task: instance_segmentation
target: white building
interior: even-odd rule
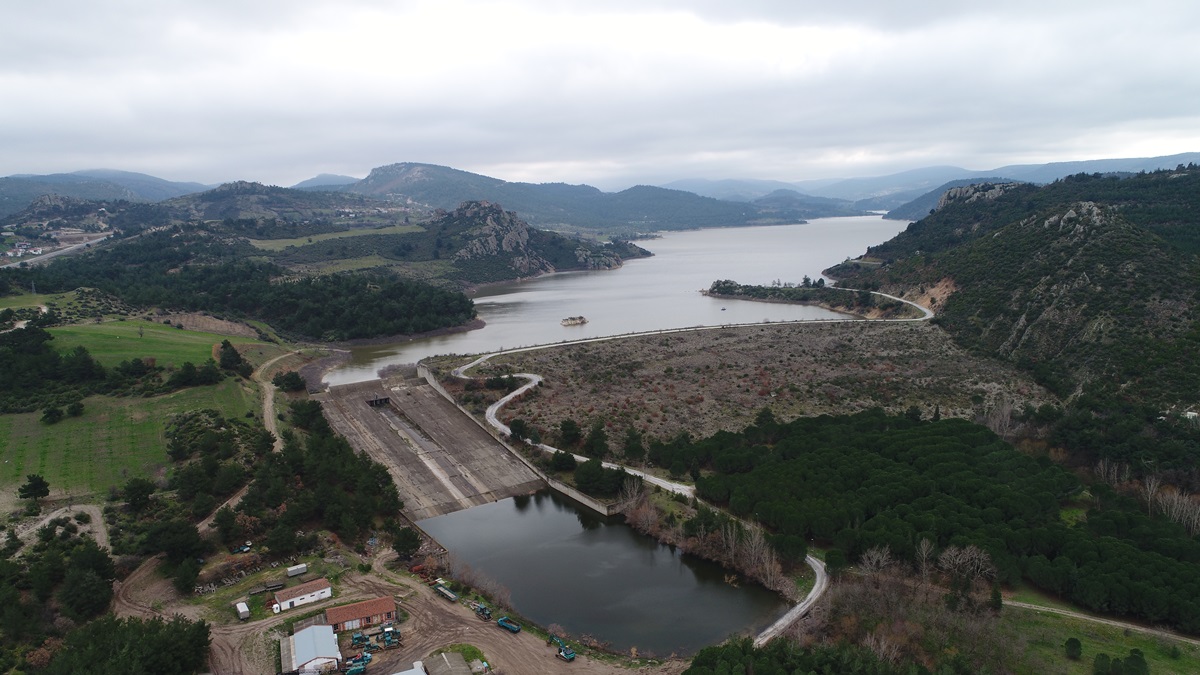
[[[303,673],[317,673],[336,670],[342,659],[338,646],[337,638],[330,626],[314,625],[297,632],[290,638],[284,642],[289,644],[281,649],[283,660],[281,665],[285,668]],[[287,646],[290,646],[290,655],[288,651]]]
[[[322,578],[279,591],[274,594],[274,603],[272,608],[275,613],[288,610],[296,607],[332,597],[332,591],[331,586],[327,579]]]

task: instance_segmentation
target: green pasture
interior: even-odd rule
[[[251,342],[245,338],[235,338],[209,333],[182,330],[166,324],[137,319],[92,324],[83,324],[49,328],[49,332],[54,336],[53,347],[60,352],[69,350],[81,345],[87,348],[90,354],[103,365],[107,367],[135,358],[154,357],[159,366],[176,365],[189,361],[199,366],[212,357],[213,346],[228,338],[234,344]]]
[[[1200,648],[1196,645],[1051,613],[1005,606],[1001,620],[1027,640],[1025,665],[1047,675],[1090,675],[1093,671],[1092,664],[1097,654],[1105,653],[1114,658],[1123,658],[1135,647],[1143,652],[1151,673],[1157,675],[1167,673],[1200,673]],[[1071,661],[1065,657],[1064,644],[1070,636],[1079,639],[1083,648],[1080,661]]]
[[[158,478],[167,465],[164,434],[167,419],[171,413],[203,408],[216,408],[228,417],[241,418],[258,409],[257,389],[232,377],[216,385],[187,389],[154,398],[90,397],[84,400],[85,410],[80,418],[67,417],[55,425],[42,424],[40,412],[3,415],[0,420],[0,502],[15,503],[15,491],[29,473],[41,474],[51,484],[51,496],[101,494],[133,477]]]
[[[298,247],[327,240],[366,235],[377,235],[400,234],[423,231],[422,227],[418,225],[405,225],[401,224],[376,229],[366,228],[359,228],[336,232],[326,233],[288,239],[248,240],[254,247],[264,250],[275,252],[281,251],[289,247]]]
[[[66,300],[71,294],[38,294],[22,293],[22,294],[7,296],[0,296],[0,310],[11,308],[14,309],[26,307],[36,307],[42,305],[50,305],[60,303]]]

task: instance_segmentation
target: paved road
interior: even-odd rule
[[[46,253],[36,257],[5,264],[0,266],[0,268],[14,267],[18,267],[24,264],[28,266],[36,265],[59,256],[82,250],[93,244],[98,244],[112,235],[106,235],[91,241],[78,244]]]

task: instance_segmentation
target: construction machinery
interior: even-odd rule
[[[518,633],[521,629],[520,625],[507,616],[504,616],[497,620],[497,624],[501,627],[513,633]]]
[[[367,652],[363,652],[358,655],[347,659],[346,663],[350,666],[361,665],[365,666],[370,663],[373,657],[371,653]]]
[[[576,654],[574,650],[561,639],[553,635],[549,636],[550,641],[557,646],[556,656],[564,661],[571,662],[576,659]]]
[[[345,675],[362,675],[366,673],[366,664],[356,664],[358,665],[353,665],[343,671]]]
[[[400,633],[393,627],[384,627],[383,631],[376,637],[377,643],[384,649],[389,649],[398,648],[401,644],[401,640]]]
[[[475,607],[475,613],[481,620],[488,621],[492,620],[492,610],[481,603]]]
[[[367,644],[370,642],[370,638],[363,633],[359,632],[355,632],[352,636],[352,646],[362,646]]]

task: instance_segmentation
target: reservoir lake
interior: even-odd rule
[[[326,374],[325,381],[333,386],[372,379],[386,365],[415,363],[424,357],[441,354],[472,354],[593,337],[694,326],[837,318],[841,315],[818,307],[715,299],[700,294],[716,280],[729,279],[744,284],[768,284],[776,280],[799,283],[805,275],[815,280],[825,268],[866,251],[867,247],[886,241],[906,227],[907,221],[885,220],[879,216],[816,219],[804,224],[712,229],[664,233],[661,238],[636,242],[655,256],[629,261],[617,270],[556,273],[528,280],[487,286],[473,296],[479,317],[487,323],[483,329],[398,343],[352,348],[350,361]],[[581,315],[589,319],[587,324],[565,327],[559,324],[563,318]]]

